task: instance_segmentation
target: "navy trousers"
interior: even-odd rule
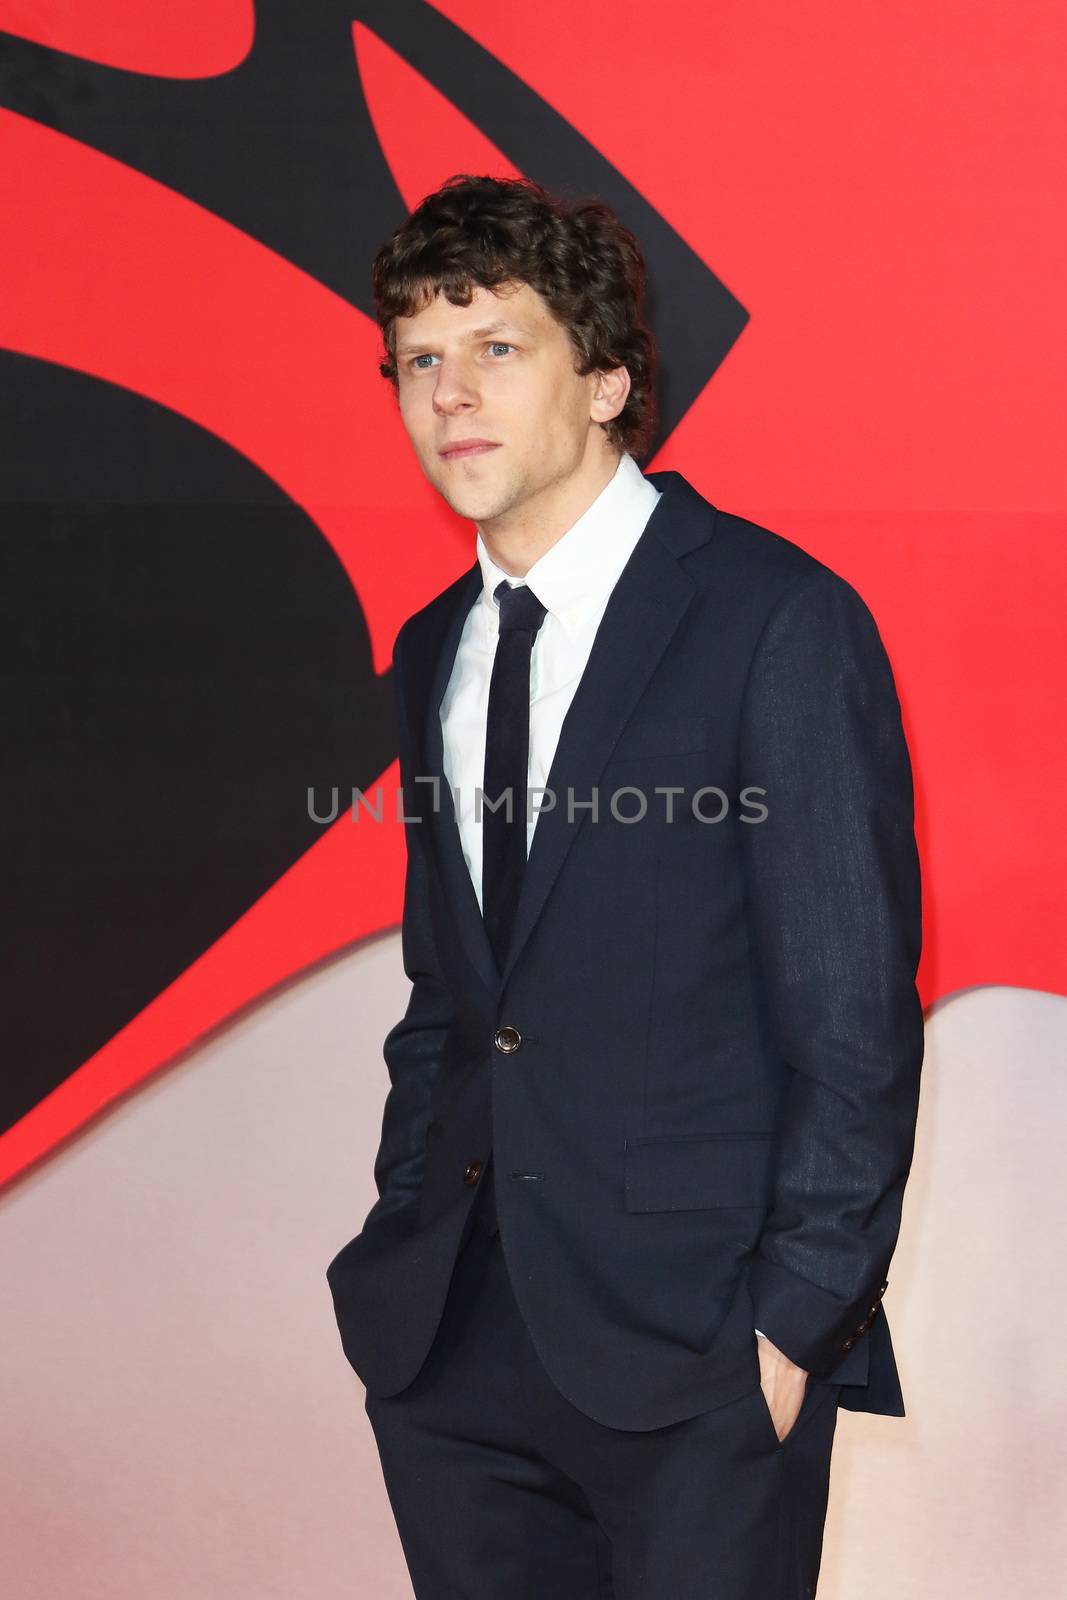
[[[735,1401],[665,1427],[643,1432],[611,1429],[578,1410],[559,1393],[540,1363],[512,1293],[500,1238],[480,1225],[477,1205],[453,1274],[441,1322],[427,1359],[412,1384],[394,1396],[367,1395],[366,1408],[379,1451],[386,1487],[417,1600],[608,1600],[807,1600],[816,1595],[839,1386],[809,1379],[803,1406],[793,1428],[780,1443],[759,1384]]]

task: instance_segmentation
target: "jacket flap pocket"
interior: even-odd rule
[[[722,1207],[761,1207],[770,1205],[772,1133],[740,1133],[730,1134],[629,1138],[625,1146],[625,1204],[628,1212],[659,1211]]]
[[[641,718],[633,720],[623,729],[612,750],[609,761],[647,756],[679,754],[700,750],[706,747],[710,739],[711,720],[709,715],[679,715],[656,718]]]

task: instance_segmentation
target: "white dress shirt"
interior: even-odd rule
[[[611,593],[661,495],[628,453],[622,453],[616,473],[581,517],[518,579],[495,565],[479,532],[476,545],[484,585],[464,623],[450,680],[441,705],[444,775],[454,795],[462,850],[481,907],[482,841],[480,822],[475,819],[475,788],[483,786],[489,689],[499,630],[499,607],[493,592],[503,579],[513,586],[526,582],[547,611],[534,640],[531,658],[528,786],[535,790],[546,786],[563,722],[586,665]],[[527,828],[528,855],[537,823],[537,797],[535,793]]]
[[[624,453],[611,480],[577,521],[518,579],[495,565],[479,532],[475,543],[484,581],[480,594],[464,623],[453,670],[441,707],[445,779],[454,792],[462,850],[481,907],[482,903],[482,827],[475,817],[475,788],[483,786],[489,689],[499,630],[499,608],[493,593],[503,579],[514,587],[526,582],[547,611],[534,640],[531,659],[529,785],[534,790],[546,787],[563,721],[588,660],[608,599],[660,496],[631,455]],[[536,829],[539,795],[534,792],[527,828],[527,855]]]

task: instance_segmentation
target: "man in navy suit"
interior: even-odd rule
[[[530,182],[462,178],[429,197],[379,252],[373,277],[390,381],[421,468],[453,509],[476,525],[476,562],[399,630],[394,658],[408,857],[402,943],[411,1001],[383,1047],[390,1078],[375,1173],[378,1202],[327,1270],[345,1353],[361,1379],[406,1560],[418,1600],[485,1594],[502,1599],[793,1600],[816,1593],[837,1408],[904,1414],[883,1299],[913,1149],[924,1027],[915,983],[922,929],[910,766],[890,664],[868,607],[850,584],[786,538],[714,507],[677,471],[643,474],[636,461],[651,430],[654,347],[640,316],[645,272],[635,240],[603,204],[566,206]]]

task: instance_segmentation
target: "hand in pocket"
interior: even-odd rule
[[[807,1371],[794,1363],[765,1336],[757,1334],[757,1344],[760,1366],[760,1388],[779,1443],[783,1443],[796,1423],[804,1400],[808,1376]]]

